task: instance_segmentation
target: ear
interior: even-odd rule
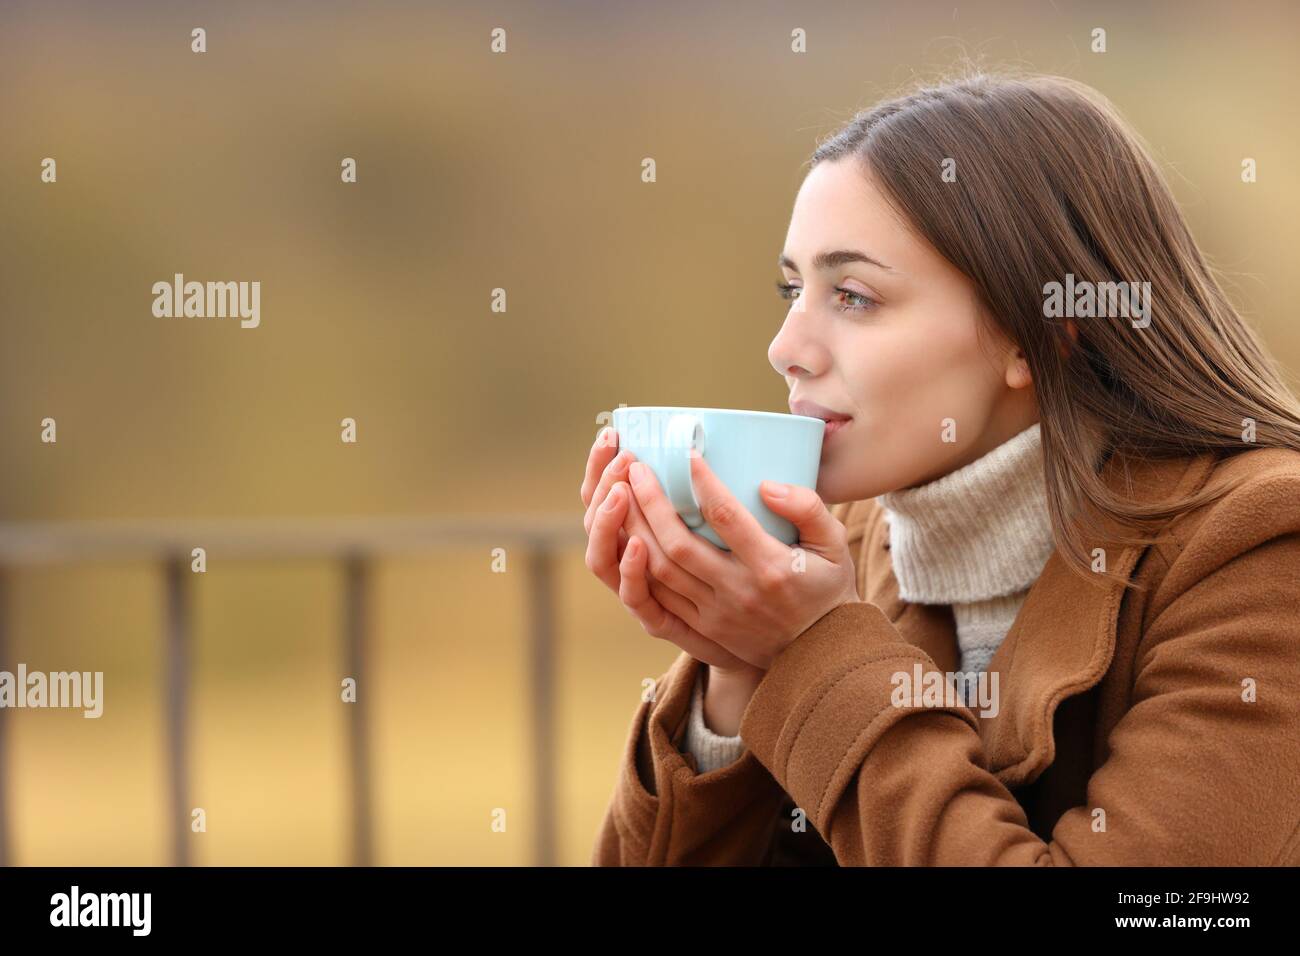
[[[1008,362],[1005,376],[1007,385],[1014,389],[1020,389],[1032,384],[1032,377],[1026,360],[1023,351],[1017,348],[1008,355]]]
[[[1064,326],[1070,340],[1069,346],[1065,342],[1059,343],[1058,348],[1063,359],[1069,359],[1073,347],[1077,345],[1079,333],[1078,328],[1073,319],[1066,319]]]

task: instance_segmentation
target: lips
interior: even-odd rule
[[[789,406],[793,414],[822,419],[828,423],[828,429],[830,423],[839,422],[846,422],[851,420],[852,416],[821,405],[806,399],[790,400]]]
[[[841,431],[848,426],[851,421],[848,417],[827,422],[823,436],[823,445],[834,435]]]
[[[792,413],[821,419],[826,422],[822,438],[823,448],[823,454],[832,437],[849,426],[853,420],[851,416],[806,399],[790,400],[789,404]]]

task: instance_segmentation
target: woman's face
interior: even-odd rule
[[[857,500],[931,481],[976,459],[1039,420],[1028,371],[1015,346],[988,329],[982,344],[976,335],[981,313],[974,284],[899,219],[857,160],[845,159],[816,165],[803,182],[796,199],[780,265],[791,307],[768,352],[770,363],[788,382],[792,412],[823,416],[800,406],[805,400],[850,417],[846,425],[827,426],[817,490],[826,503]],[[936,169],[935,189],[944,188]]]

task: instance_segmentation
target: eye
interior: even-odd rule
[[[876,301],[868,296],[840,287],[836,287],[835,291],[840,294],[848,297],[857,304],[846,306],[841,305],[836,307],[840,311],[868,311],[875,308],[878,304]]]
[[[877,301],[866,295],[841,287],[836,287],[834,291],[841,297],[841,303],[846,298],[848,304],[840,304],[835,307],[840,312],[869,311],[880,305]],[[776,288],[781,298],[788,301],[800,299],[803,290],[802,286],[778,280],[776,284]]]

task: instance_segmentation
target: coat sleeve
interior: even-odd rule
[[[833,862],[829,848],[816,831],[794,815],[793,802],[749,747],[731,764],[705,773],[697,772],[696,758],[682,747],[695,679],[705,666],[683,652],[657,684],[655,700],[642,702],[632,719],[612,796],[598,831],[590,863],[599,866],[695,865],[825,865]],[[829,511],[846,525],[849,545],[857,560],[871,501],[834,504]]]
[[[751,865],[764,864],[772,851],[782,803],[788,798],[763,765],[746,749],[734,763],[706,773],[697,773],[694,755],[680,751],[696,674],[704,665],[683,652],[656,685],[655,699],[642,702],[635,713],[621,759],[614,791],[599,829],[590,864],[597,866]]]
[[[1065,812],[1046,843],[1029,828],[1021,805],[988,768],[976,716],[965,707],[893,707],[891,675],[919,664],[934,669],[925,652],[904,642],[880,609],[868,603],[846,604],[826,614],[778,656],[756,691],[740,727],[746,743],[829,842],[839,865],[1271,865],[1300,863],[1300,741],[1300,637],[1294,599],[1300,591],[1300,479],[1277,475],[1245,485],[1209,507],[1160,584],[1138,649],[1129,708],[1111,732],[1108,756],[1088,780],[1086,805]],[[1105,830],[1094,825],[1094,809],[1105,809]]]

